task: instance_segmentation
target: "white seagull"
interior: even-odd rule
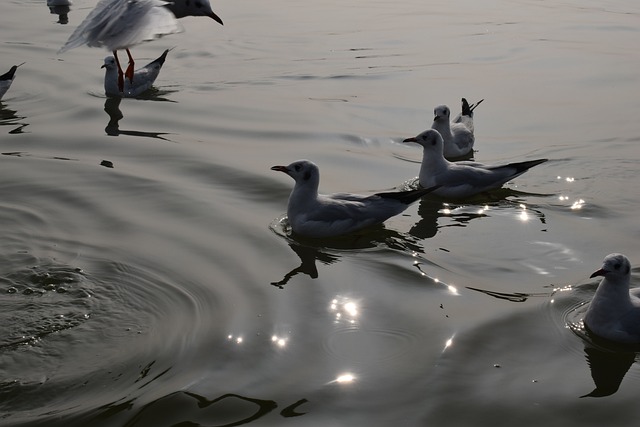
[[[367,196],[355,194],[341,193],[326,195],[318,194],[319,182],[319,169],[313,162],[306,160],[298,160],[286,166],[274,166],[270,169],[283,172],[295,179],[295,184],[288,201],[287,216],[293,232],[302,236],[315,238],[339,236],[381,223],[389,218],[402,212],[411,204],[424,195],[434,190],[433,188],[405,191],[379,193]]]
[[[101,0],[72,34],[59,52],[60,53],[85,44],[91,47],[105,47],[112,52],[118,69],[118,86],[121,92],[124,90],[124,74],[132,81],[134,74],[134,61],[129,49],[138,44],[166,35],[182,31],[181,27],[176,18],[181,18],[187,16],[207,16],[222,24],[222,20],[212,11],[209,0]],[[126,50],[129,60],[127,70],[123,74],[117,54],[117,50]]]
[[[423,147],[423,157],[419,175],[420,186],[427,188],[435,186],[441,186],[432,193],[443,198],[460,199],[470,197],[490,190],[499,188],[505,183],[522,174],[532,167],[547,161],[549,159],[541,159],[494,166],[477,163],[457,163],[446,160],[443,154],[443,138],[437,130],[429,129],[414,137],[405,139],[404,142],[415,142]]]
[[[126,80],[124,83],[124,88],[121,92],[118,85],[118,71],[114,56],[108,56],[104,59],[104,63],[101,68],[105,68],[105,74],[104,85],[106,97],[137,97],[151,87],[158,76],[170,49],[166,49],[162,55],[150,63],[134,72],[133,81]]]
[[[17,68],[24,64],[24,63],[12,66],[9,71],[0,76],[0,100],[1,100],[10,87],[13,82]]]
[[[618,253],[611,253],[604,258],[602,268],[594,272],[590,277],[602,276],[603,277],[590,304],[584,319],[585,326],[596,335],[611,341],[622,343],[640,343],[640,289],[629,290],[631,266],[627,257]]]
[[[448,159],[454,159],[469,156],[473,151],[473,146],[475,141],[474,132],[473,111],[484,99],[470,105],[465,98],[462,98],[462,111],[454,120],[450,120],[450,109],[445,105],[440,105],[434,108],[434,120],[431,128],[436,130],[442,135],[444,142],[444,156]]]

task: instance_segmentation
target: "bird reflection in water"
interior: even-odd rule
[[[285,215],[274,220],[269,227],[274,233],[286,239],[290,247],[300,258],[301,264],[285,275],[282,280],[270,284],[282,289],[289,282],[291,278],[300,273],[305,274],[314,279],[318,278],[318,270],[316,266],[316,259],[328,266],[340,260],[339,251],[349,251],[357,249],[367,249],[384,247],[409,253],[424,253],[423,249],[410,234],[400,233],[386,228],[382,224],[357,232],[338,237],[324,238],[309,238],[293,235]]]
[[[293,251],[297,254],[301,261],[301,264],[286,274],[282,280],[275,282],[271,282],[271,284],[281,289],[288,283],[291,278],[300,273],[305,274],[315,280],[318,276],[318,271],[316,265],[316,259],[327,265],[331,264],[337,261],[340,257],[323,252],[316,248],[300,245],[296,243],[290,242],[289,245]]]
[[[178,391],[158,399],[142,407],[126,425],[215,425],[221,427],[238,426],[250,423],[266,416],[279,406],[277,402],[273,400],[253,398],[231,393],[225,394],[213,399],[188,391]],[[299,407],[309,401],[303,398],[287,406],[280,411],[280,416],[286,418],[301,416],[307,413],[299,411]],[[174,408],[180,408],[179,412]]]
[[[168,141],[170,141],[162,135],[167,135],[170,133],[164,132],[152,132],[129,130],[121,130],[119,127],[119,122],[124,116],[119,107],[122,100],[122,98],[108,98],[105,100],[104,111],[108,114],[110,119],[105,129],[106,133],[111,136],[115,136],[124,135],[153,138]]]
[[[70,11],[70,7],[73,3],[69,0],[47,0],[46,4],[49,8],[51,14],[56,14],[59,16],[59,20],[56,22],[64,25],[69,22],[68,14]]]
[[[636,354],[628,351],[624,352],[618,352],[603,350],[589,345],[585,345],[585,356],[590,369],[592,378],[596,387],[593,391],[580,397],[602,397],[609,396],[617,392],[625,375],[635,360]]]
[[[516,218],[524,223],[536,218],[543,224],[547,222],[544,213],[532,206],[526,204],[518,199],[506,199],[510,197],[528,195],[539,195],[515,191],[510,189],[502,188],[470,199],[462,203],[445,202],[440,199],[426,197],[421,200],[418,207],[418,212],[420,219],[410,230],[411,235],[421,239],[426,239],[434,237],[440,228],[449,227],[466,227],[472,220],[492,217],[492,212],[511,212],[516,208]]]
[[[24,133],[24,128],[29,125],[26,123],[21,123],[19,122],[27,117],[22,116],[18,116],[17,111],[13,110],[9,108],[0,100],[0,126],[18,126],[7,132],[10,134],[19,134]]]
[[[568,322],[569,329],[581,338],[584,342],[584,350],[585,356],[595,387],[591,392],[579,397],[604,397],[613,395],[617,392],[627,372],[635,361],[637,354],[640,350],[640,345],[634,344],[622,344],[613,342],[602,338],[596,335],[589,330],[582,321],[578,322]]]
[[[554,292],[532,292],[528,293],[520,292],[501,292],[478,288],[467,286],[467,289],[479,292],[495,298],[512,302],[526,302],[529,298],[536,297],[540,297],[547,298],[551,296]]]

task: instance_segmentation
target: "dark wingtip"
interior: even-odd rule
[[[544,158],[543,159],[539,159],[535,160],[520,162],[511,165],[515,166],[518,172],[523,172],[533,167],[548,161],[550,159]]]
[[[396,200],[404,204],[408,205],[413,203],[425,195],[430,193],[436,190],[443,185],[437,185],[427,188],[422,188],[411,190],[395,192],[377,193],[376,195],[383,198]]]
[[[467,100],[464,98],[462,98],[462,115],[465,116],[472,116],[473,114],[474,109],[484,101],[484,99],[482,99],[474,104],[469,104]]]
[[[156,64],[160,64],[158,65],[162,66],[166,60],[167,55],[169,51],[173,49],[173,48],[169,49],[166,49],[162,54],[162,55],[150,63],[149,65]]]
[[[465,116],[469,116],[471,115],[473,110],[470,107],[466,99],[464,98],[462,98],[462,115]]]
[[[158,59],[160,59],[164,62],[166,59],[167,55],[171,49],[166,49]]]

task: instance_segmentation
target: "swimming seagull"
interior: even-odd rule
[[[85,44],[91,47],[105,47],[112,52],[118,69],[118,85],[120,92],[124,91],[124,73],[132,82],[134,75],[134,61],[129,49],[138,44],[166,35],[182,31],[177,19],[187,16],[207,16],[222,24],[222,20],[212,11],[209,0],[101,0],[70,36],[68,40],[58,53],[62,53],[66,51]],[[126,50],[129,60],[127,69],[123,74],[117,54],[117,50]]]
[[[446,198],[459,199],[473,196],[490,190],[499,188],[505,183],[522,174],[532,167],[547,161],[549,159],[541,159],[495,166],[478,163],[457,163],[446,160],[443,154],[443,139],[439,132],[433,129],[429,129],[414,137],[405,139],[404,142],[415,142],[423,147],[423,157],[419,175],[420,186],[427,188],[435,186],[441,186],[432,194]]]
[[[118,71],[114,56],[108,56],[104,59],[104,63],[101,68],[105,68],[105,74],[104,85],[106,97],[137,97],[151,87],[158,76],[170,49],[166,49],[162,55],[145,66],[135,71],[133,81],[125,81],[123,91],[120,91],[118,84]]]
[[[10,87],[12,83],[15,78],[16,69],[25,63],[21,64],[12,66],[9,71],[2,75],[0,75],[0,100],[1,100]]]
[[[603,277],[590,304],[584,319],[585,326],[596,335],[609,340],[621,343],[640,343],[640,289],[629,290],[631,266],[627,257],[618,253],[611,253],[604,258],[602,268],[594,272],[590,277]]]
[[[450,108],[446,105],[440,105],[434,108],[434,120],[431,128],[436,130],[442,135],[444,142],[444,156],[448,159],[453,159],[467,156],[472,153],[475,140],[474,134],[473,111],[484,99],[470,105],[465,98],[462,98],[462,111],[454,120],[450,120]]]
[[[298,160],[286,166],[274,166],[270,169],[283,172],[295,179],[295,185],[290,195],[287,210],[288,219],[293,231],[302,236],[317,238],[324,237],[332,237],[349,233],[371,226],[382,223],[389,218],[402,212],[411,204],[424,195],[434,190],[433,188],[406,191],[378,193],[368,196],[355,194],[341,193],[326,195],[318,194],[319,180],[319,169],[313,162],[306,160]]]

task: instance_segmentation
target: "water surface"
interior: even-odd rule
[[[223,27],[203,18],[182,19],[186,31],[137,47],[133,52],[141,65],[173,47],[152,93],[140,99],[112,100],[103,96],[102,49],[81,47],[58,56],[57,50],[96,3],[92,0],[76,0],[66,18],[51,13],[44,0],[4,2],[0,8],[2,72],[23,61],[15,82],[0,104],[0,314],[0,424],[9,426],[350,425],[630,425],[639,415],[636,402],[640,376],[635,354],[599,347],[567,326],[578,322],[598,282],[588,278],[608,252],[622,252],[640,266],[637,173],[639,58],[636,46],[640,8],[633,2],[454,1],[446,3],[357,1],[294,2],[216,1],[213,7],[226,23]],[[498,192],[459,204],[425,198],[382,227],[327,242],[289,237],[282,221],[293,180],[268,168],[306,157],[321,167],[321,190],[368,193],[398,188],[419,173],[420,149],[399,142],[431,126],[433,106],[446,103],[457,113],[461,97],[486,100],[476,111],[476,160],[488,163],[550,158]],[[588,360],[618,382],[599,387],[607,396],[580,398],[597,388]]]

